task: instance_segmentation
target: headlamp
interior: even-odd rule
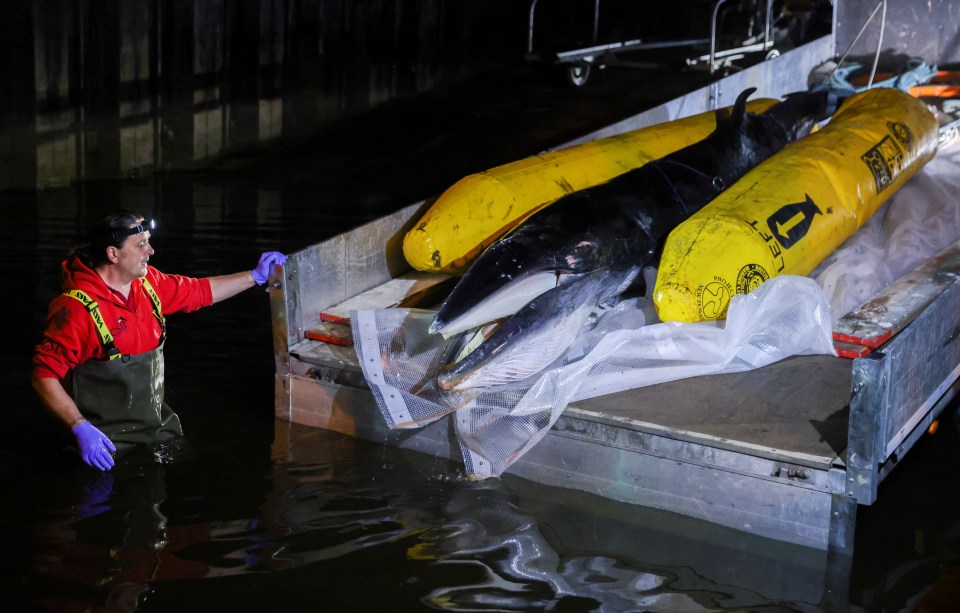
[[[143,222],[127,229],[116,230],[111,233],[111,238],[114,243],[130,236],[136,235],[147,231],[151,231],[155,229],[156,225],[154,220],[150,220],[149,222]]]

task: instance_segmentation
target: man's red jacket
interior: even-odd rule
[[[79,289],[98,303],[100,311],[119,351],[126,356],[150,351],[158,346],[162,328],[153,313],[153,304],[139,279],[133,280],[128,301],[109,287],[97,273],[75,257],[62,263],[63,289]],[[90,359],[105,359],[105,352],[91,316],[81,302],[70,296],[61,295],[50,301],[46,329],[41,341],[36,348],[33,361],[33,377],[63,379],[70,370]],[[165,315],[181,311],[193,311],[212,304],[212,294],[209,280],[164,274],[149,265],[146,277],[158,295]]]

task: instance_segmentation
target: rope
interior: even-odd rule
[[[678,167],[683,168],[703,178],[708,180],[716,191],[720,192],[724,190],[726,186],[722,178],[718,176],[712,176],[686,164],[673,160],[665,159],[661,159],[648,163],[648,165],[654,167],[662,176],[686,215],[690,214],[687,204],[678,192],[673,181],[669,177],[660,166],[664,164],[671,164]]]

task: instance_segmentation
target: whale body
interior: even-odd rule
[[[765,159],[810,132],[816,123],[828,117],[836,105],[836,93],[826,90],[794,93],[762,114],[746,113],[745,102],[755,89],[742,91],[728,116],[718,116],[716,130],[701,141],[596,186],[571,193],[530,217],[486,250],[468,270],[441,305],[429,331],[449,338],[501,319],[500,327],[473,351],[443,368],[438,375],[439,388],[459,390],[518,381],[541,370],[563,354],[594,307],[616,300],[627,288],[643,289],[642,268],[656,265],[664,242],[670,231]]]

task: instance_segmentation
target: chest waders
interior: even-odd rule
[[[151,300],[154,314],[161,326],[161,335],[158,347],[148,352],[135,355],[124,355],[116,348],[112,335],[106,327],[96,301],[80,290],[69,290],[63,293],[80,301],[91,315],[107,357],[102,360],[89,360],[76,367],[72,374],[72,396],[82,414],[115,443],[150,443],[170,440],[183,434],[179,418],[164,401],[164,370],[163,347],[165,339],[165,323],[159,298],[147,280],[142,277],[141,282]]]

